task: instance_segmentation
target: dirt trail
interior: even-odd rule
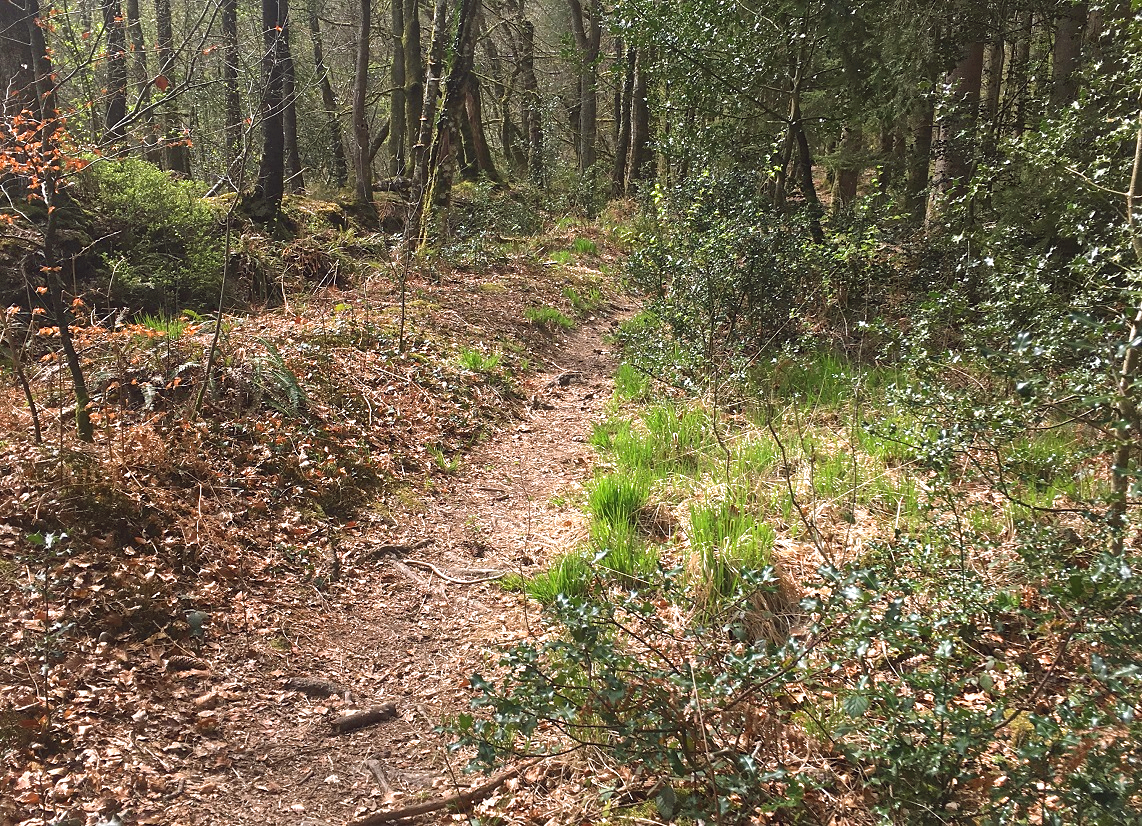
[[[494,660],[493,646],[522,637],[536,608],[492,582],[459,584],[441,579],[477,580],[490,570],[531,571],[584,536],[585,522],[567,503],[590,475],[594,459],[587,439],[611,394],[615,361],[603,336],[632,308],[619,304],[584,320],[567,334],[557,333],[537,357],[541,366],[523,387],[529,400],[524,416],[511,419],[462,459],[454,475],[435,477],[433,489],[394,496],[340,542],[341,579],[327,590],[298,591],[292,601],[277,595],[273,620],[262,615],[257,626],[276,628],[274,640],[250,640],[251,630],[235,628],[224,662],[215,662],[210,676],[184,678],[183,699],[201,706],[203,740],[193,753],[200,770],[182,775],[160,822],[183,824],[345,824],[373,812],[452,792],[461,767],[447,765],[444,736],[432,733],[443,717],[468,708],[467,676]],[[347,712],[389,702],[396,704],[396,719],[349,734],[331,735],[330,720]],[[349,696],[320,698],[285,689],[286,680],[299,677],[322,679],[345,688]],[[439,813],[426,822],[443,822],[448,816]],[[392,789],[384,791],[378,768]]]

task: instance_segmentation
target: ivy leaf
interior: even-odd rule
[[[868,696],[864,694],[854,693],[845,696],[842,701],[842,707],[846,714],[853,718],[857,718],[863,716],[868,710],[870,706],[870,702]]]

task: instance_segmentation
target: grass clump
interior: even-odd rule
[[[776,531],[743,502],[729,497],[708,504],[692,506],[690,510],[689,527],[691,558],[692,584],[700,596],[698,601],[708,608],[714,607],[742,589],[742,573],[756,573],[770,566]]]
[[[461,367],[474,373],[491,373],[500,365],[501,355],[497,353],[487,354],[473,348],[463,347],[459,354],[458,360]]]
[[[613,473],[599,478],[594,483],[588,495],[587,509],[594,520],[609,527],[616,527],[624,525],[632,526],[636,524],[639,511],[645,506],[649,492],[649,477],[643,473],[625,474]]]
[[[659,556],[657,550],[647,543],[636,525],[627,523],[611,524],[596,522],[590,530],[590,545],[594,553],[592,561],[599,573],[627,588],[647,588],[655,583],[659,568]]]
[[[618,369],[614,381],[615,388],[614,395],[615,400],[620,403],[645,401],[649,398],[650,388],[650,378],[629,363],[625,362]]]
[[[524,310],[524,317],[534,325],[546,328],[560,327],[566,329],[573,327],[575,323],[556,308],[546,306],[544,307],[529,307]]]
[[[584,550],[576,550],[561,557],[547,570],[530,579],[505,578],[504,587],[521,589],[531,598],[544,605],[551,605],[560,597],[568,599],[577,599],[585,597],[589,593],[593,572],[591,561]]]

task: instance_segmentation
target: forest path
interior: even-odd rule
[[[447,738],[432,731],[442,720],[468,709],[468,676],[496,662],[496,647],[525,637],[538,612],[521,594],[505,592],[494,580],[465,585],[443,579],[476,580],[493,570],[532,573],[586,535],[586,520],[575,506],[594,465],[589,436],[611,396],[616,360],[604,338],[634,307],[622,298],[590,315],[569,331],[558,331],[531,359],[539,366],[520,388],[529,400],[521,415],[507,420],[464,456],[454,473],[433,476],[429,490],[406,490],[381,501],[340,544],[341,579],[326,591],[313,588],[289,602],[278,596],[275,623],[263,615],[257,625],[277,627],[278,663],[262,657],[234,667],[235,679],[212,691],[228,704],[225,718],[246,720],[245,725],[229,725],[201,750],[201,771],[180,780],[180,792],[166,813],[168,823],[315,826],[353,823],[369,814],[448,794],[472,781],[446,755]],[[393,702],[395,718],[348,734],[331,734],[331,720],[352,711],[378,707]],[[283,687],[298,677],[327,681],[348,691],[341,696],[313,697]],[[446,822],[450,816],[439,811],[421,822]],[[212,703],[202,703],[207,725]]]

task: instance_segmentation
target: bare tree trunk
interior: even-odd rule
[[[245,211],[254,219],[267,222],[276,221],[279,215],[284,191],[285,167],[284,98],[284,65],[283,34],[287,21],[287,0],[262,0],[262,18],[264,49],[262,66],[265,89],[262,108],[263,149],[256,183],[253,192],[245,201]]]
[[[501,182],[502,178],[495,167],[487,141],[483,123],[480,85],[477,75],[469,72],[464,94],[464,109],[469,132],[472,154],[469,159],[476,175],[483,175],[495,182]]]
[[[907,166],[907,196],[913,221],[917,226],[925,220],[929,191],[929,178],[932,150],[934,123],[934,107],[932,98],[929,94],[914,104],[911,116],[912,124],[912,147]]]
[[[648,98],[649,90],[647,64],[649,60],[649,54],[643,49],[638,49],[635,54],[634,75],[630,107],[631,144],[626,184],[627,191],[648,179],[653,175],[653,157],[650,148],[650,112]]]
[[[462,0],[457,14],[455,43],[451,70],[444,84],[445,90],[430,151],[429,171],[424,180],[432,177],[431,196],[424,199],[433,206],[442,207],[450,204],[452,186],[456,170],[456,156],[459,146],[459,135],[460,121],[465,101],[465,92],[472,80],[476,28],[475,23],[480,11],[481,0]]]
[[[1108,522],[1114,533],[1113,545],[1116,552],[1121,553],[1125,538],[1125,514],[1131,483],[1130,474],[1135,441],[1139,438],[1142,424],[1135,398],[1135,386],[1142,356],[1142,348],[1137,343],[1142,335],[1142,305],[1138,305],[1133,319],[1121,368],[1119,373],[1116,404],[1118,423],[1115,428],[1118,444],[1111,469],[1113,493],[1108,514]],[[1142,192],[1142,126],[1136,133],[1135,152],[1130,183],[1126,195],[1127,226],[1136,264],[1142,263],[1142,229],[1138,225],[1136,200]]]
[[[1088,16],[1088,9],[1086,1],[1074,4],[1064,3],[1062,12],[1057,23],[1056,34],[1052,56],[1052,81],[1050,104],[1053,110],[1057,111],[1075,102],[1078,97],[1078,73],[1081,61],[1083,36]]]
[[[503,61],[493,38],[488,34],[482,39],[490,66],[495,99],[500,118],[499,141],[506,161],[512,168],[517,170],[526,168],[526,157],[520,150],[516,142],[519,135],[519,131],[512,119],[511,104],[511,82],[505,80],[506,74]],[[518,41],[515,45],[518,55]]]
[[[983,157],[994,157],[1000,131],[999,118],[998,119],[1006,50],[1001,34],[987,43],[984,60],[982,85],[983,89],[983,100],[981,112],[984,119]]]
[[[627,192],[627,170],[631,153],[632,123],[632,99],[634,94],[636,54],[634,47],[625,50],[622,84],[616,97],[615,115],[618,129],[616,141],[615,159],[612,172],[611,197],[620,197]],[[622,44],[621,39],[617,44],[617,48],[621,49]]]
[[[328,123],[332,161],[333,182],[339,187],[344,187],[348,179],[348,168],[343,143],[342,129],[338,119],[336,99],[324,57],[324,49],[315,0],[308,0],[308,22],[314,51],[315,73],[321,92],[324,111]]]
[[[520,37],[520,52],[519,56],[523,90],[523,104],[522,113],[523,129],[528,139],[527,164],[530,179],[536,186],[543,186],[546,179],[544,156],[543,126],[540,94],[534,67],[534,25],[523,17],[521,12],[519,21]]]
[[[140,16],[139,0],[127,0],[126,6],[127,16],[127,31],[131,58],[133,81],[139,100],[145,111],[145,127],[142,142],[143,157],[156,165],[161,163],[161,150],[153,110],[149,107],[151,83],[152,79],[149,72],[143,31]]]
[[[977,40],[966,46],[956,66],[948,77],[949,96],[939,123],[938,135],[934,149],[933,189],[926,220],[931,223],[938,219],[947,201],[962,191],[973,173],[973,145],[980,98],[984,44]]]
[[[447,0],[436,0],[433,30],[430,46],[428,75],[426,80],[419,122],[418,134],[413,148],[414,168],[414,186],[423,203],[425,189],[428,183],[430,164],[430,151],[438,97],[444,68],[445,42],[447,35],[447,16],[448,4]]]
[[[580,172],[587,172],[596,162],[597,139],[598,74],[597,65],[601,44],[601,16],[598,0],[590,0],[585,14],[580,0],[567,0],[570,10],[573,33],[579,53],[579,103],[578,132],[579,138],[578,155]]]
[[[401,176],[405,174],[406,158],[405,149],[407,137],[405,89],[406,77],[404,38],[405,32],[404,9],[404,0],[392,0],[391,19],[393,53],[390,76],[391,81],[390,130],[389,136],[390,176]]]
[[[23,111],[28,111],[41,120],[47,119],[41,113],[41,104],[37,90],[37,74],[41,73],[46,77],[51,75],[50,61],[44,51],[36,51],[34,33],[39,33],[39,41],[43,42],[42,31],[37,24],[38,9],[35,3],[22,0],[0,0],[0,29],[4,34],[3,44],[0,48],[0,85],[6,91],[0,103],[5,120],[10,121]],[[40,60],[47,64],[47,68],[37,71]]]
[[[859,181],[863,168],[858,159],[863,147],[863,134],[858,122],[843,126],[840,145],[841,157],[834,184],[832,209],[836,212],[851,204],[857,196]]]
[[[1011,111],[1011,121],[1010,126],[1013,136],[1022,136],[1025,129],[1027,116],[1026,112],[1029,93],[1030,75],[1030,59],[1033,28],[1033,15],[1029,9],[1019,13],[1016,23],[1016,37],[1012,49],[1012,57],[1007,79],[1005,95],[1009,100],[1004,107]]]
[[[103,139],[106,143],[117,144],[124,140],[125,134],[122,124],[126,117],[127,111],[126,97],[128,82],[127,50],[125,25],[119,0],[103,0],[102,9],[104,27],[107,37],[106,83],[107,91],[107,101]]]
[[[163,131],[162,146],[163,166],[168,170],[184,176],[191,176],[190,148],[181,130],[177,112],[169,104],[163,107]],[[173,44],[173,31],[170,0],[155,0],[157,35],[157,52],[159,64],[159,74],[164,77],[168,87],[174,83],[175,54]],[[235,0],[224,0],[222,11],[224,35],[227,40],[227,116],[230,116],[230,48],[229,33],[226,29],[228,7],[234,15],[234,70],[233,83],[235,130],[241,132],[241,119],[237,99],[237,82],[236,11]],[[229,137],[230,124],[228,119],[227,128]]]
[[[227,164],[227,174],[233,179],[236,173],[235,164],[244,157],[243,136],[243,122],[238,81],[239,59],[237,32],[237,0],[222,0],[221,16],[225,54],[224,76],[225,98],[225,129]],[[167,18],[169,22],[169,0],[156,0],[157,7],[165,4],[168,12]],[[160,32],[160,43],[163,38]]]
[[[283,95],[284,99],[283,122],[285,149],[286,189],[292,193],[304,192],[305,188],[298,138],[296,103],[297,97],[295,69],[289,42],[289,28],[288,23],[281,32],[284,65],[283,70]]]
[[[801,111],[799,96],[796,96],[793,103],[791,128],[794,132],[799,158],[799,182],[801,191],[807,207],[811,237],[818,243],[824,243],[825,237],[820,222],[823,211],[817,194],[813,177],[813,162]]]
[[[373,184],[370,157],[370,146],[367,111],[368,70],[370,59],[371,17],[371,0],[360,0],[357,34],[355,71],[352,102],[353,144],[353,155],[356,184],[356,199],[358,204],[371,204]]]
[[[420,119],[423,111],[425,66],[421,38],[421,30],[418,0],[405,0],[404,16],[405,28],[403,41],[405,60],[406,92],[405,96],[406,108],[406,128],[408,132],[409,163],[415,165],[416,148],[420,135]]]

